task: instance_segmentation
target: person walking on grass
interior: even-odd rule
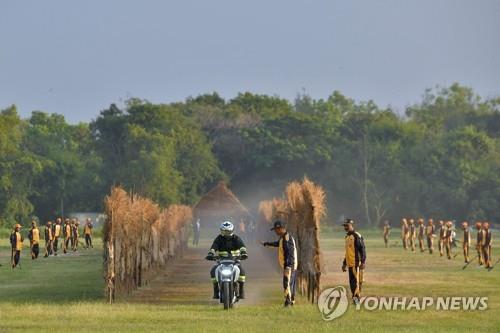
[[[63,253],[66,254],[70,246],[71,236],[71,227],[70,220],[68,219],[66,219],[64,224],[63,231],[64,238],[63,249]]]
[[[423,218],[420,218],[418,221],[418,239],[420,252],[425,252],[424,244],[425,230],[424,222]]]
[[[11,261],[12,269],[13,269],[19,265],[20,268],[20,257],[24,239],[20,232],[21,228],[21,224],[16,224],[14,225],[14,229],[12,232],[10,236],[11,252]]]
[[[349,282],[352,298],[354,304],[359,304],[360,300],[366,259],[366,250],[363,237],[354,229],[354,220],[350,219],[346,219],[343,225],[345,232],[346,230],[345,243],[345,256],[343,261],[342,270],[344,272],[348,271]]]
[[[488,222],[484,222],[482,225],[482,229],[484,230],[483,235],[484,237],[482,246],[484,262],[485,268],[491,268],[491,261],[492,239],[492,233],[490,229],[490,226]]]
[[[428,247],[429,254],[433,254],[434,248],[435,229],[433,219],[431,218],[429,218],[428,223],[426,229],[427,249]]]
[[[44,233],[45,245],[45,254],[44,256],[45,258],[53,254],[53,238],[52,221],[48,221],[45,227]]]
[[[86,247],[84,247],[88,249],[89,247],[93,248],[92,241],[93,226],[92,221],[90,218],[87,218],[86,221],[84,228],[84,234]]]
[[[30,245],[31,253],[32,260],[37,259],[39,254],[39,253],[40,232],[37,226],[36,221],[32,221],[32,226],[28,234],[28,237],[30,241]]]
[[[483,249],[484,235],[485,233],[483,229],[483,224],[479,221],[475,224],[477,232],[476,241],[476,246],[478,261],[479,266],[483,265],[484,260],[483,253]]]
[[[389,222],[390,221],[386,221],[384,222],[383,231],[383,235],[384,243],[386,248],[388,247],[389,239],[389,237],[391,229]]]
[[[469,263],[469,257],[470,239],[471,241],[470,233],[470,229],[467,221],[462,222],[463,238],[462,244],[464,259],[465,264]]]
[[[401,232],[402,244],[405,251],[406,249],[407,251],[408,247],[409,229],[407,219],[405,218],[403,218],[401,222]]]
[[[278,247],[278,261],[280,266],[283,270],[283,285],[285,301],[284,306],[286,307],[295,305],[295,299],[296,279],[298,263],[297,249],[295,239],[288,232],[284,223],[280,221],[275,221],[271,230],[275,232],[278,237],[279,235],[279,240],[274,242],[262,242],[261,245],[268,247]]]
[[[438,247],[440,255],[441,256],[443,256],[444,252],[444,244],[446,236],[446,228],[443,220],[440,220],[439,223],[439,238]]]
[[[53,226],[53,250],[54,256],[57,256],[59,239],[62,233],[62,225],[61,227],[62,219],[57,217],[56,222]]]
[[[412,253],[413,252],[415,252],[415,248],[416,232],[415,226],[414,219],[410,219],[409,224],[409,241]]]

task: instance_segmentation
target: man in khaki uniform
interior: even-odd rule
[[[44,233],[45,243],[45,253],[44,257],[48,257],[48,256],[53,254],[53,236],[52,221],[48,221],[45,227]]]
[[[403,218],[401,222],[401,235],[403,248],[406,250],[408,249],[408,245],[409,231],[408,223],[406,218]]]
[[[414,221],[414,219],[410,219],[409,224],[409,240],[412,253],[413,252],[415,252],[415,248],[416,232]]]
[[[20,265],[21,249],[22,251],[23,243],[24,239],[20,232],[21,228],[21,224],[16,224],[14,225],[14,229],[12,232],[10,236],[11,252],[11,261],[12,269],[13,269],[19,265]]]
[[[56,222],[53,226],[53,248],[54,256],[57,256],[58,254],[58,246],[59,238],[61,237],[62,233],[62,225],[61,227],[62,219],[57,217]]]
[[[387,221],[384,222],[383,233],[383,237],[386,249],[388,246],[390,231],[391,228],[389,222]]]
[[[477,232],[476,243],[476,247],[478,259],[478,263],[479,265],[483,265],[483,245],[484,235],[484,231],[482,227],[482,223],[478,221],[475,225],[476,227]]]
[[[74,252],[78,250],[79,240],[79,223],[78,219],[75,219],[73,224],[72,225],[72,249]]]
[[[483,241],[483,256],[484,260],[485,268],[491,268],[491,260],[492,238],[492,234],[490,228],[490,226],[488,222],[483,222],[482,227],[484,233],[483,236],[484,236]]]
[[[462,222],[463,236],[462,246],[463,250],[464,258],[465,263],[469,263],[469,257],[470,237],[470,229],[467,221],[463,221],[465,222]]]
[[[445,232],[445,236],[443,242],[445,244],[443,244],[446,250],[447,258],[450,259],[451,259],[451,253],[452,255],[451,248],[453,240],[453,225],[452,221],[447,221],[446,224]]]
[[[63,252],[66,254],[70,244],[71,236],[71,229],[70,220],[66,218],[63,229],[64,241]]]
[[[421,252],[425,252],[424,244],[425,232],[424,220],[421,217],[418,221],[418,237],[419,247]]]
[[[446,235],[446,228],[443,220],[440,220],[439,223],[439,238],[438,247],[440,255],[441,256],[443,256],[444,252],[444,243]]]
[[[433,239],[434,241],[435,234],[435,230],[433,220],[434,219],[430,218],[427,225],[426,230],[427,246],[430,254],[433,254],[434,248]]]
[[[37,259],[39,254],[39,253],[40,232],[37,226],[36,221],[32,221],[32,226],[28,234],[28,237],[30,241],[31,254],[32,260]]]

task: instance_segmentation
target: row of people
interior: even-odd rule
[[[427,251],[432,255],[434,251],[434,239],[437,238],[438,248],[440,256],[444,256],[445,252],[448,259],[452,259],[452,248],[456,246],[456,242],[461,243],[465,263],[471,262],[470,255],[471,239],[472,231],[467,221],[462,222],[461,227],[463,235],[462,239],[457,239],[456,229],[452,221],[439,220],[437,231],[433,218],[429,218],[426,225],[423,218],[417,219],[417,226],[414,219],[403,218],[401,221],[401,235],[402,245],[405,250],[411,249],[414,253],[418,242],[418,246],[421,252]],[[491,268],[492,235],[489,222],[475,222],[476,236],[475,248],[477,252],[478,265],[482,265],[486,268]],[[384,224],[383,235],[386,248],[388,245],[390,226],[387,220]]]
[[[80,241],[79,239],[80,231],[78,219],[65,219],[64,224],[61,218],[57,218],[55,222],[49,221],[45,224],[44,231],[45,251],[44,258],[52,255],[57,256],[60,243],[65,254],[69,251],[77,252]],[[23,247],[24,237],[21,232],[22,225],[16,224],[10,236],[11,250],[11,263],[13,269],[19,265],[21,252]],[[38,258],[40,251],[40,246],[42,235],[34,219],[27,234],[29,241],[31,258],[34,260]],[[93,223],[91,219],[87,218],[83,228],[83,232],[85,239],[84,249],[93,247],[92,242]]]

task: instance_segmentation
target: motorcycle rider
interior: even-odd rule
[[[239,257],[243,260],[248,258],[247,250],[243,241],[240,237],[234,234],[234,227],[233,223],[229,221],[225,221],[220,226],[220,234],[215,239],[205,259],[214,261],[216,256],[229,258],[230,257]],[[213,285],[213,299],[219,299],[219,287],[215,276],[215,272],[218,265],[216,264],[211,268],[210,274]],[[245,296],[244,292],[245,272],[240,263],[238,263],[240,269],[240,273],[238,281],[239,287],[239,298],[244,300]]]

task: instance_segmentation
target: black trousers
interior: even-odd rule
[[[55,255],[57,255],[58,247],[58,239],[59,239],[58,237],[54,237],[53,244],[53,251]]]
[[[92,239],[91,235],[87,234],[85,234],[85,237],[86,247],[92,247]]]
[[[38,258],[39,252],[39,244],[37,243],[38,244],[33,244],[31,249],[32,255],[32,259],[34,259]]]
[[[22,252],[18,250],[12,249],[13,253],[13,267],[15,267],[19,264],[20,258],[20,252]]]
[[[349,278],[349,282],[351,291],[353,297],[360,297],[362,281],[362,271],[358,268],[360,267],[348,267]]]

